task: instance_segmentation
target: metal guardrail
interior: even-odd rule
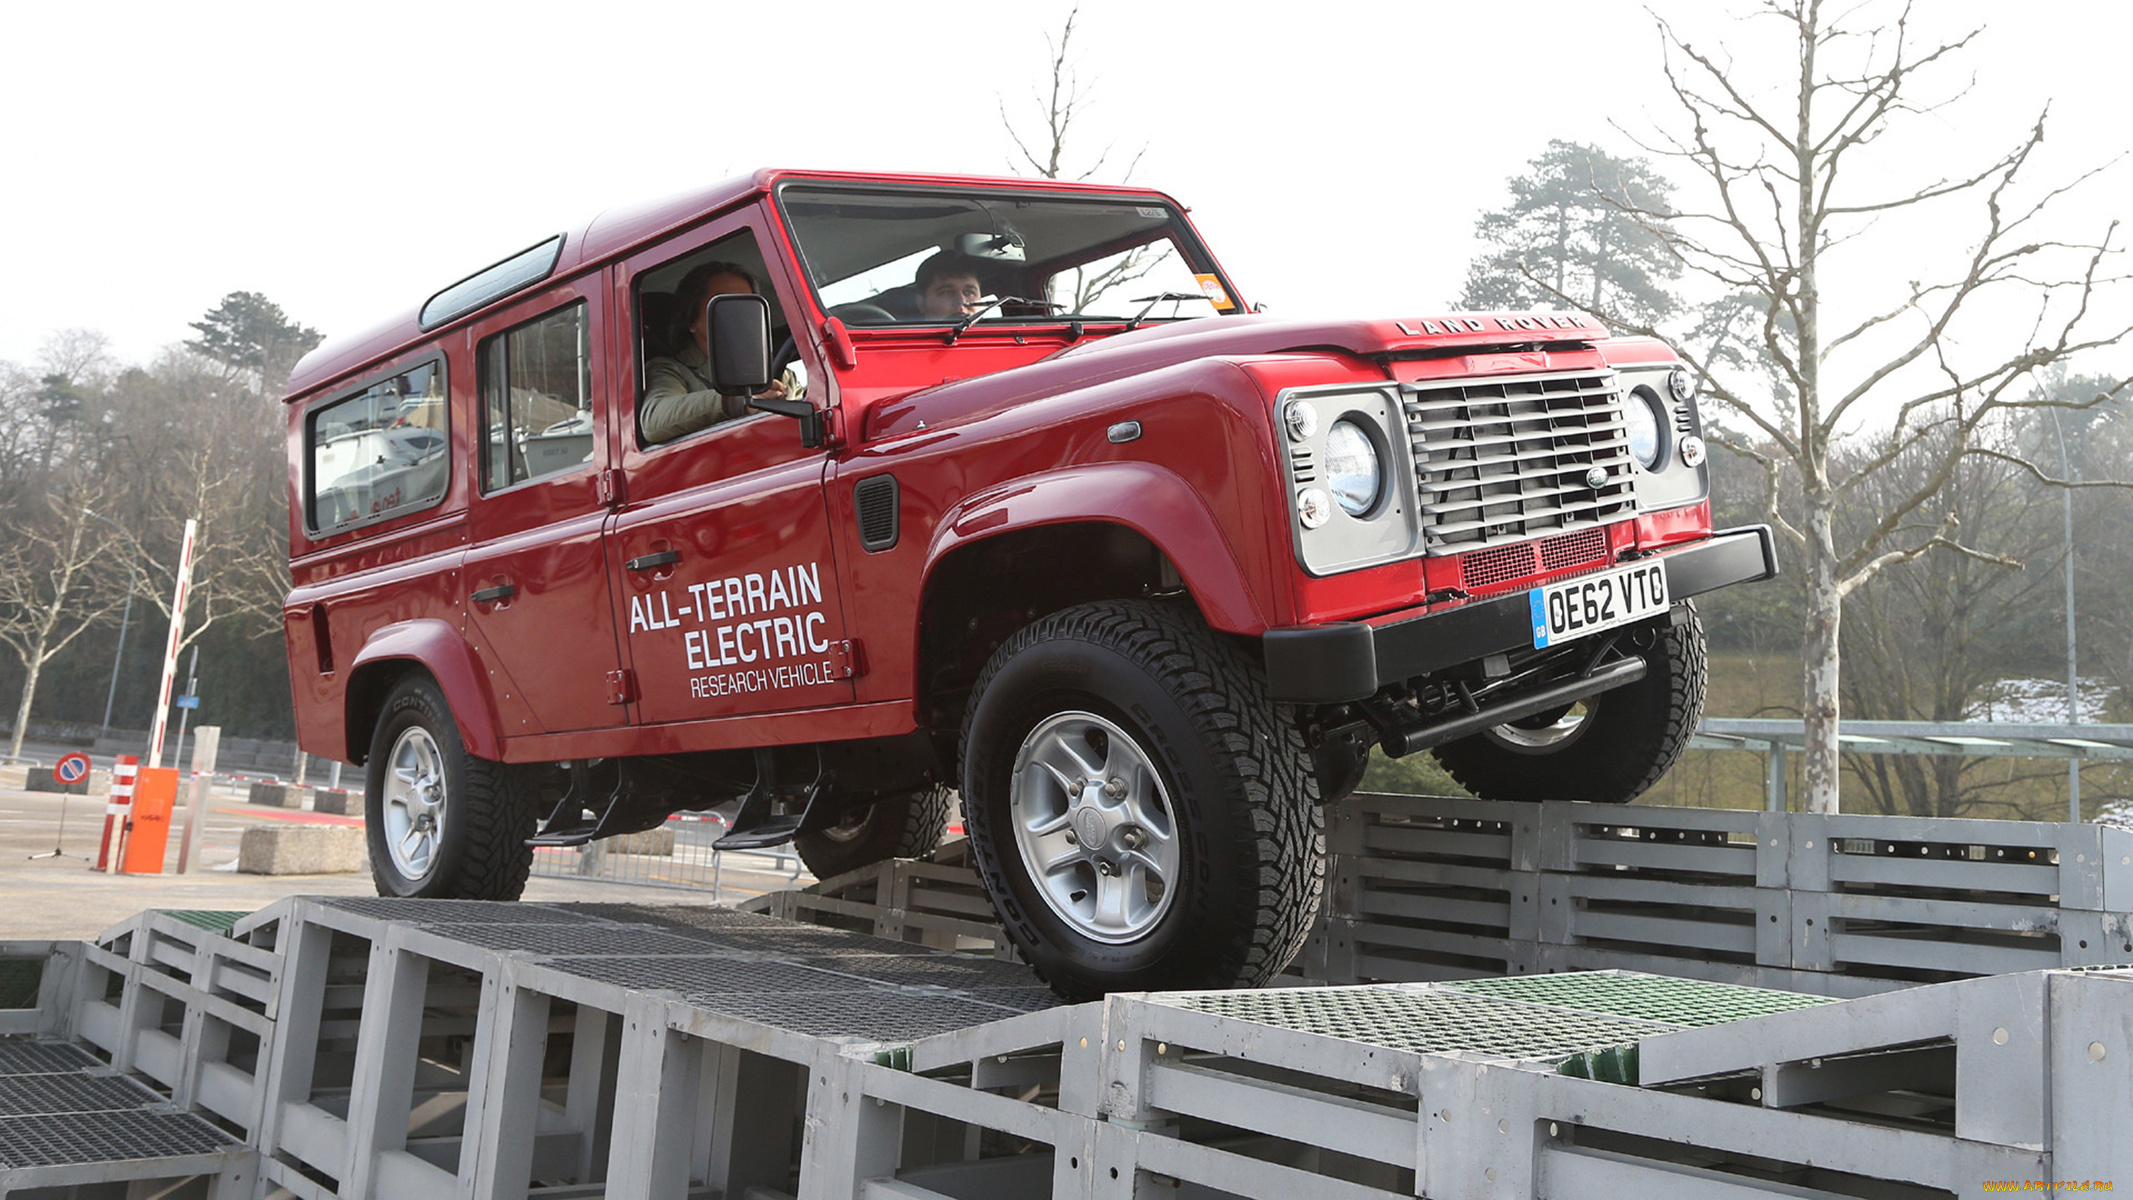
[[[710,891],[718,900],[727,900],[728,871],[782,876],[787,884],[798,882],[806,871],[791,843],[762,850],[718,851],[712,844],[728,830],[726,824],[714,815],[677,814],[657,829],[594,841],[578,847],[535,849],[532,873],[537,877],[595,880],[642,886]]]
[[[2068,759],[2074,771],[2083,760],[2133,760],[2133,724],[1876,721],[1842,721],[1839,734],[1844,753],[2022,757]],[[1788,788],[1785,755],[1802,753],[1805,737],[1802,721],[1706,718],[1689,744],[1691,749],[1753,751],[1765,755],[1766,808],[1774,812],[1786,811]]]

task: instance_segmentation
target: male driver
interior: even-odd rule
[[[938,320],[958,320],[980,309],[983,290],[979,278],[978,260],[951,250],[944,250],[926,259],[918,269],[914,282],[918,292],[918,307],[922,318]]]
[[[707,305],[712,296],[755,293],[758,289],[753,274],[736,263],[716,261],[697,265],[686,274],[677,291],[688,317],[691,342],[670,356],[655,357],[646,363],[646,392],[640,411],[640,428],[647,443],[667,442],[705,428],[719,421],[740,417],[748,411],[747,396],[720,396],[710,378],[708,355]],[[783,398],[789,393],[786,383],[779,379],[754,395],[761,398]]]

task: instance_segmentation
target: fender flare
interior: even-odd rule
[[[482,759],[501,760],[502,754],[497,719],[483,670],[458,627],[440,618],[422,618],[388,624],[372,632],[350,665],[344,721],[348,724],[349,752],[367,754],[371,730],[355,730],[353,723],[363,692],[362,681],[388,663],[406,663],[425,669],[441,688],[467,752]]]
[[[1128,528],[1141,535],[1167,557],[1211,627],[1227,632],[1258,635],[1271,624],[1246,580],[1230,538],[1198,492],[1181,477],[1166,468],[1144,461],[1115,461],[1062,468],[974,494],[944,515],[927,550],[922,596],[943,559],[963,547],[1011,532],[1067,523],[1104,523]],[[1120,502],[1130,496],[1130,509]]]

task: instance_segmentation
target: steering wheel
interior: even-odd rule
[[[769,371],[770,378],[774,381],[780,379],[785,370],[799,357],[794,336],[788,335],[778,345],[771,357]]]

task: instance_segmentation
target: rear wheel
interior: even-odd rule
[[[881,800],[848,813],[834,826],[797,836],[793,841],[800,858],[818,879],[825,879],[889,859],[921,857],[938,847],[953,808],[956,793],[944,786],[931,786]]]
[[[1079,606],[1042,618],[1002,644],[977,679],[963,737],[965,818],[981,875],[1010,937],[1042,977],[1065,996],[1078,999],[1114,991],[1257,986],[1277,975],[1300,947],[1319,903],[1324,871],[1323,827],[1313,762],[1298,728],[1269,700],[1261,668],[1186,611],[1151,603],[1111,602]]]
[[[467,754],[449,707],[433,680],[416,674],[403,679],[388,696],[373,732],[366,781],[366,831],[374,881],[381,896],[515,900],[522,894],[530,872],[532,849],[524,843],[534,832],[536,816],[515,772],[504,765]]]
[[[1453,778],[1477,797],[1525,801],[1560,799],[1618,803],[1632,800],[1657,782],[1677,761],[1700,721],[1707,681],[1704,633],[1692,608],[1686,622],[1676,627],[1662,622],[1630,630],[1621,637],[1623,650],[1645,658],[1648,672],[1642,679],[1561,708],[1539,713],[1436,748],[1433,753]]]

